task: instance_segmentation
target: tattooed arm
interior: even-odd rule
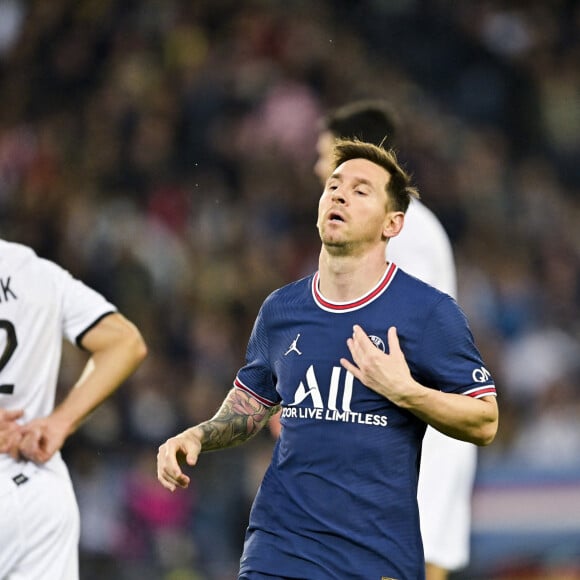
[[[183,473],[179,462],[185,461],[186,465],[195,466],[200,453],[239,445],[257,434],[279,407],[266,407],[240,389],[232,388],[217,413],[209,420],[192,427],[169,439],[159,447],[157,458],[157,473],[159,482],[168,490],[173,491],[178,487],[187,488],[191,479]]]

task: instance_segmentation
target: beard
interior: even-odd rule
[[[325,251],[329,256],[337,257],[360,256],[371,246],[377,243],[377,239],[370,235],[359,237],[355,239],[346,239],[346,236],[339,235],[335,232],[330,232],[323,228],[319,228],[319,236]],[[385,240],[381,235],[381,240]]]
[[[346,256],[352,254],[353,243],[349,241],[338,239],[336,239],[332,236],[324,235],[321,231],[320,238],[323,246],[329,255],[336,256]]]

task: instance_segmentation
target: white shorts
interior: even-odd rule
[[[428,425],[424,438],[418,488],[418,498],[421,527],[426,562],[451,571],[465,567],[469,561],[472,493],[477,461],[477,446],[448,437]]]
[[[79,579],[78,562],[78,547],[80,524],[79,512],[71,481],[65,469],[43,467],[37,468],[29,464],[20,473],[0,474],[2,481],[0,485],[0,568],[0,579],[5,580],[75,580]]]

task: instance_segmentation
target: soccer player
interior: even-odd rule
[[[365,142],[342,141],[335,144],[336,162],[319,202],[317,225],[322,244],[318,272],[273,292],[262,305],[249,340],[246,364],[238,371],[233,387],[215,416],[167,440],[158,450],[158,479],[169,491],[187,487],[191,478],[182,470],[197,463],[200,453],[238,445],[254,436],[281,406],[282,430],[251,510],[240,567],[239,580],[365,578],[423,579],[425,572],[417,502],[417,483],[422,440],[427,422],[446,435],[487,446],[496,436],[498,417],[494,383],[476,348],[464,314],[452,298],[384,260],[387,242],[401,231],[410,198],[418,194],[392,152]]]
[[[471,521],[471,501],[477,461],[477,448],[473,444],[448,437],[429,426],[424,437],[418,491],[419,509],[428,580],[445,580],[450,572],[464,567],[468,564]],[[451,244],[443,227],[433,212],[417,198],[412,198],[405,216],[405,225],[401,233],[388,244],[387,257],[402,269],[455,298],[457,293],[455,264]],[[377,99],[355,101],[331,111],[322,118],[317,146],[318,154],[315,170],[323,185],[331,172],[333,144],[337,138],[354,138],[391,148],[395,142],[398,122],[395,113],[387,101]],[[271,421],[271,428],[275,433],[277,421]]]
[[[82,421],[134,371],[146,356],[146,346],[140,332],[106,300],[53,262],[39,258],[29,247],[0,240],[0,514],[0,579],[19,578],[30,580],[55,579],[76,580],[79,576],[78,565],[79,513],[68,471],[60,453],[63,442],[78,428]],[[55,397],[63,337],[88,352],[90,356],[83,372],[72,389],[55,408]]]

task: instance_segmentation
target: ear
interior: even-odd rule
[[[389,239],[394,237],[398,235],[403,227],[405,215],[404,212],[397,211],[395,212],[388,212],[386,216],[385,215],[385,220],[382,234],[385,239]]]

